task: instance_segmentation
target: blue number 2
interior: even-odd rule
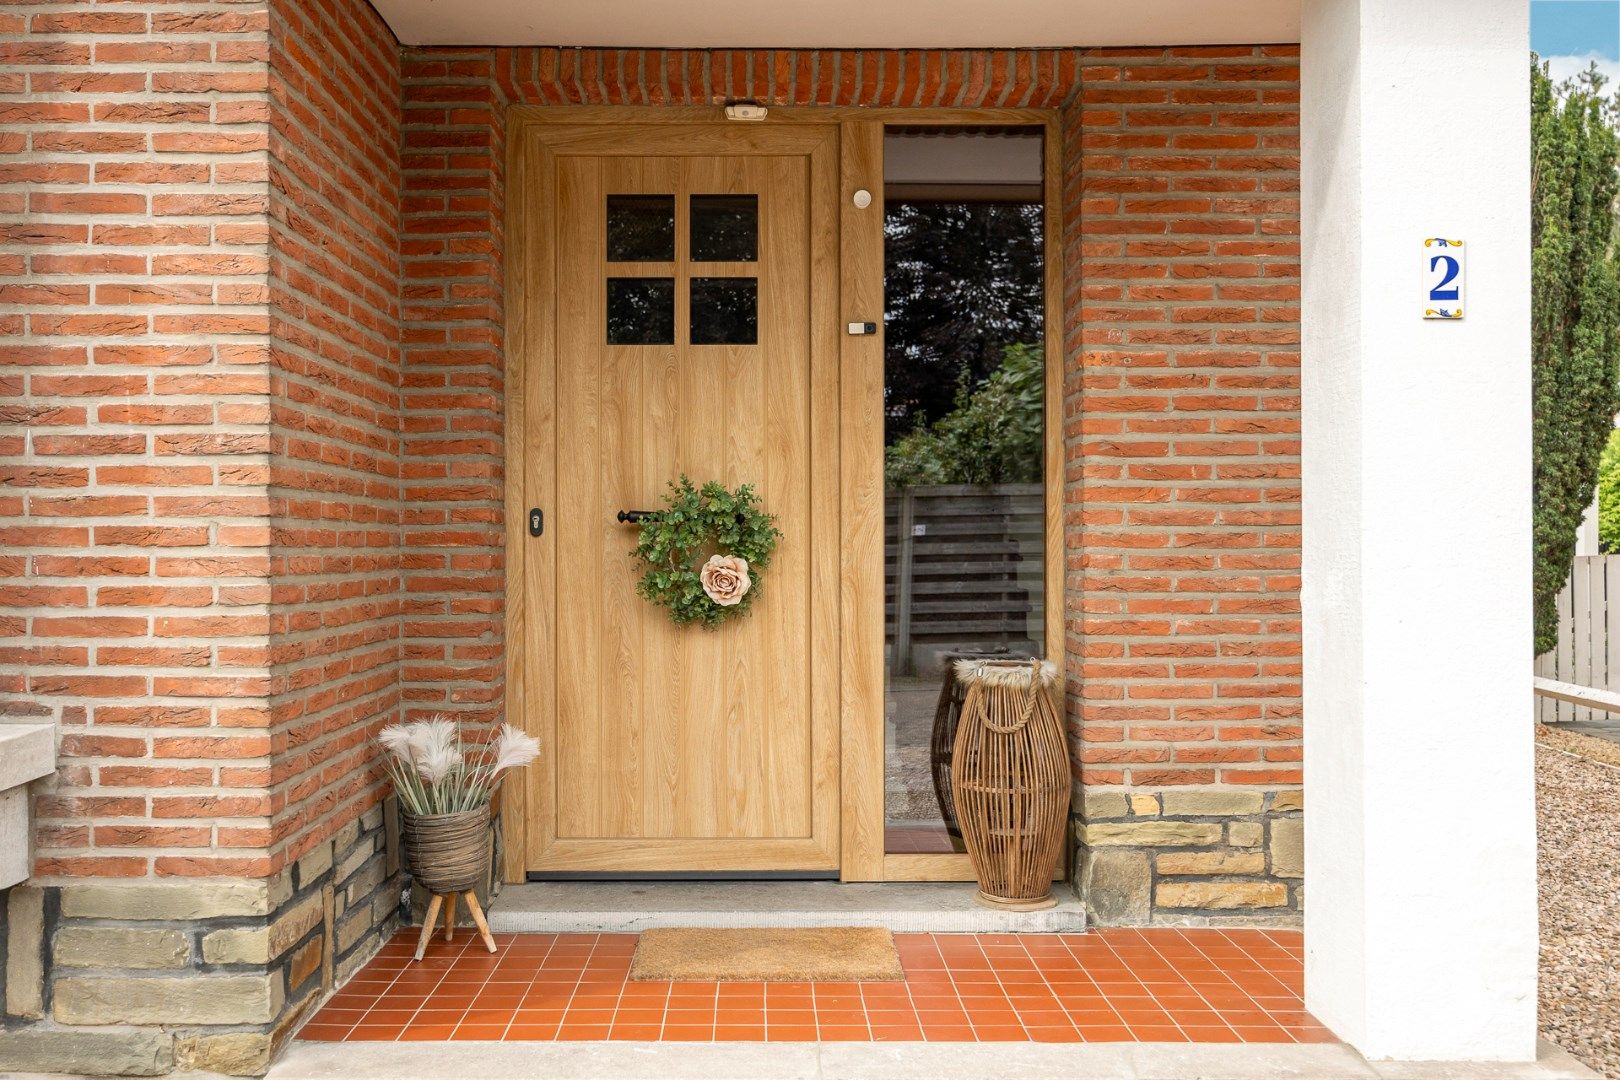
[[[1448,255],[1439,255],[1431,258],[1430,265],[1431,273],[1443,263],[1446,268],[1444,277],[1441,282],[1430,290],[1429,297],[1431,301],[1454,301],[1459,299],[1459,290],[1455,288],[1445,288],[1458,276],[1460,265],[1457,259]]]

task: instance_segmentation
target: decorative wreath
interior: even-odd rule
[[[733,491],[713,480],[697,488],[685,474],[670,483],[663,510],[641,516],[639,542],[632,553],[645,567],[636,590],[646,600],[667,607],[676,626],[699,621],[705,628],[715,628],[727,619],[745,613],[759,594],[759,571],[767,567],[781,533],[775,526],[775,517],[760,510],[754,488],[744,484]]]

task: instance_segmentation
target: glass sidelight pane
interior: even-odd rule
[[[674,344],[674,280],[670,278],[608,278],[607,283],[607,340],[609,344],[635,345]]]
[[[751,278],[692,278],[690,285],[690,342],[695,345],[716,344],[751,345],[757,344],[757,282]]]
[[[752,194],[740,195],[692,195],[690,206],[690,258],[694,261],[757,261],[758,197]]]
[[[885,291],[886,665],[885,850],[893,854],[964,851],[950,790],[951,755],[961,694],[951,675],[954,660],[977,656],[1025,657],[1045,655],[1044,270],[1039,138],[1025,133],[968,134],[936,130],[887,136],[885,162]]]
[[[675,195],[608,195],[607,200],[607,223],[606,258],[611,262],[673,261],[675,256]]]

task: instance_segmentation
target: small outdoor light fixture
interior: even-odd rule
[[[728,120],[741,121],[761,121],[765,119],[768,111],[766,107],[753,102],[739,102],[725,106],[725,115]]]

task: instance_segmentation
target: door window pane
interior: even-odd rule
[[[674,280],[670,278],[608,278],[607,283],[607,340],[609,344],[632,345],[674,344]]]
[[[949,780],[953,747],[962,694],[952,675],[955,660],[979,656],[1027,657],[1045,655],[1044,267],[1038,135],[965,135],[951,130],[886,139],[885,242],[885,408],[886,550],[885,851],[895,853],[963,851]]]
[[[758,197],[752,194],[740,195],[693,195],[690,204],[690,258],[694,261],[757,261]]]
[[[675,197],[671,195],[608,195],[607,200],[607,259],[614,262],[673,261],[675,256]]]
[[[751,278],[692,278],[690,293],[690,342],[695,345],[716,344],[752,345],[757,343],[757,282]]]

